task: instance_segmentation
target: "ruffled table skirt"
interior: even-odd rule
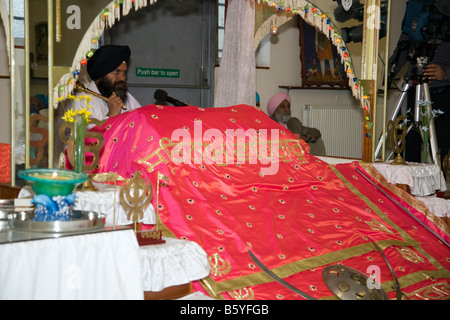
[[[168,287],[187,283],[204,278],[210,274],[210,266],[205,252],[196,242],[168,238],[164,238],[165,244],[152,245],[140,247],[140,254],[142,270],[143,287],[144,291],[149,291],[158,292]]]
[[[424,197],[435,193],[437,190],[446,191],[447,189],[446,183],[443,174],[438,165],[431,164],[409,163],[406,165],[393,165],[388,162],[376,162],[372,164],[386,179],[389,183],[396,184],[401,184],[408,185],[410,188],[411,195]]]

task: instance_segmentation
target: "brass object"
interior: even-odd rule
[[[134,225],[135,231],[137,233],[137,224],[139,220],[143,218],[143,213],[145,209],[151,202],[153,195],[153,190],[151,184],[147,185],[145,179],[141,176],[141,172],[137,171],[133,175],[133,177],[124,181],[120,189],[119,196],[120,202],[124,210],[127,214],[127,219],[130,220],[131,219]]]
[[[85,146],[85,154],[93,154],[92,162],[88,165],[84,164],[84,168],[83,172],[87,173],[92,171],[98,166],[99,158],[99,153],[102,148],[104,144],[104,138],[101,134],[97,132],[87,131],[85,138],[90,140],[90,144]],[[61,140],[67,147],[67,156],[70,164],[74,167],[74,146],[73,123],[65,122],[61,125],[59,132],[59,136]],[[98,120],[94,118],[91,118],[89,123],[94,125],[101,126],[103,122]],[[70,134],[67,138],[66,132],[66,128],[70,128]],[[89,181],[92,177],[91,175]]]
[[[450,150],[448,154],[444,156],[443,162],[443,166],[442,166],[444,174],[445,174],[446,179],[447,183],[450,183]]]
[[[77,81],[75,85],[75,90],[78,92],[84,92],[88,93],[105,101],[108,101],[108,98],[105,97],[98,93],[86,88],[80,81]],[[123,104],[122,108],[123,110],[127,110],[127,106]]]
[[[367,275],[355,269],[339,264],[337,265],[332,265],[325,268],[322,273],[324,281],[329,289],[341,300],[390,300],[383,289],[369,288],[368,282],[373,285],[373,281],[371,281]]]
[[[83,186],[83,190],[86,191],[98,191],[98,189],[92,182],[92,176],[91,174],[87,175],[89,176],[88,180],[86,180]]]
[[[405,140],[407,132],[407,126],[398,124],[402,121],[406,120],[406,116],[398,116],[395,121],[389,120],[387,126],[387,131],[389,135],[390,141],[391,146],[393,150],[397,155],[393,162],[390,164],[395,165],[408,165],[402,158],[401,154],[404,150],[405,146]]]

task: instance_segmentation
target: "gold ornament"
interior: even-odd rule
[[[137,222],[143,218],[143,213],[145,209],[151,201],[153,194],[153,190],[151,184],[147,185],[145,179],[141,176],[141,172],[138,171],[134,173],[132,178],[125,180],[121,187],[119,195],[120,202],[124,210],[127,214],[127,218],[128,220],[132,219],[133,225],[134,223],[135,232],[137,232]]]
[[[393,162],[390,164],[395,165],[407,165],[400,154],[402,153],[405,147],[405,140],[407,132],[407,127],[404,125],[400,125],[400,122],[406,120],[406,116],[398,116],[395,121],[389,120],[387,126],[387,131],[389,135],[390,139],[390,143],[393,150],[397,155]]]

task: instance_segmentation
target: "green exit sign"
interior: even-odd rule
[[[136,68],[136,76],[139,77],[154,77],[175,78],[179,78],[180,76],[180,70],[178,69],[172,69],[152,68]]]

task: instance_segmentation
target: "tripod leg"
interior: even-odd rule
[[[415,98],[414,117],[414,121],[416,124],[420,121],[420,117],[421,109],[419,102],[420,100],[424,99],[424,89],[423,84],[417,84],[416,87]]]
[[[395,119],[398,115],[404,100],[411,85],[409,81],[404,83],[401,90],[401,94],[397,100],[396,104],[390,118],[388,119],[394,121]],[[375,151],[375,160],[378,157],[381,150],[382,146],[385,142],[388,136],[387,132],[384,136],[384,138],[382,137],[381,136]]]

